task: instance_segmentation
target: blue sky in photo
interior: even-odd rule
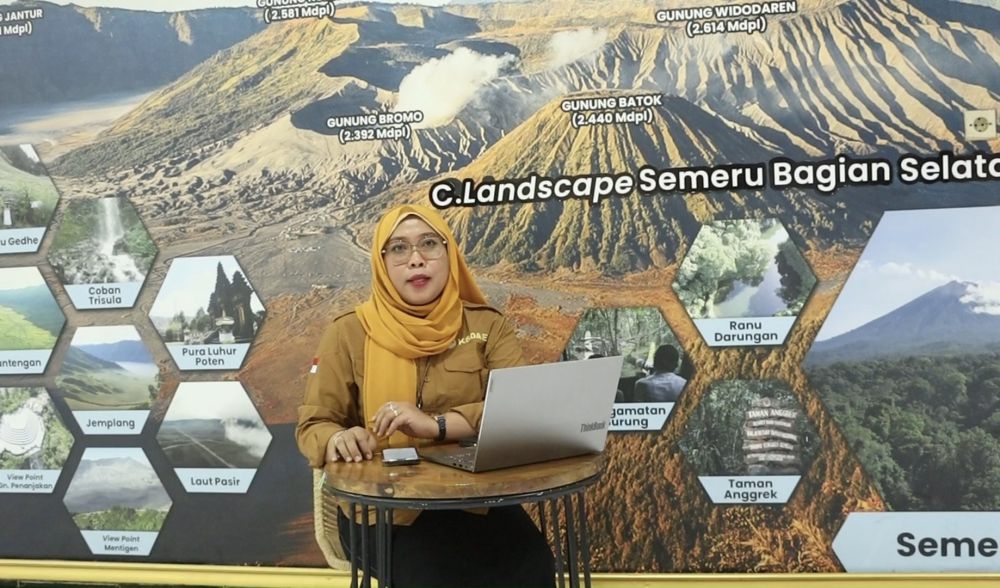
[[[815,340],[821,341],[851,330],[884,315],[929,291],[953,280],[974,282],[983,287],[983,292],[999,293],[1000,267],[995,257],[1000,248],[1000,206],[904,211],[889,211],[884,214]]]

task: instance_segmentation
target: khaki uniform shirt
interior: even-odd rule
[[[499,311],[484,305],[464,303],[463,324],[454,343],[446,352],[417,361],[417,375],[423,412],[433,415],[451,411],[461,413],[475,430],[479,429],[489,369],[524,365],[523,353],[514,331]],[[336,432],[355,426],[369,427],[369,423],[364,423],[360,391],[363,385],[365,332],[355,312],[349,312],[334,319],[322,338],[317,354],[318,362],[314,373],[309,373],[304,404],[298,409],[297,444],[312,468],[324,467],[327,442]],[[401,391],[400,399],[409,396]]]

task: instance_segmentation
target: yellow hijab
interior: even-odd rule
[[[366,333],[364,381],[361,393],[363,415],[367,424],[379,408],[391,400],[416,402],[417,376],[416,359],[441,353],[449,348],[461,329],[463,314],[462,301],[485,304],[485,298],[475,282],[447,224],[435,210],[421,205],[401,205],[387,212],[378,223],[371,249],[371,296],[355,310]],[[404,301],[391,283],[381,251],[400,222],[414,215],[429,224],[446,241],[449,275],[442,293],[436,300],[424,305],[412,305]],[[413,441],[397,431],[388,441],[389,446],[412,445]]]

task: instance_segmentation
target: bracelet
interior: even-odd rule
[[[444,441],[446,437],[447,432],[446,427],[446,419],[444,414],[435,416],[438,426],[438,434],[435,440],[438,441]]]

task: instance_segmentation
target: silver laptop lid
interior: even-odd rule
[[[480,427],[474,471],[483,471],[603,451],[622,365],[623,356],[561,362],[492,370],[489,377],[483,416]]]

